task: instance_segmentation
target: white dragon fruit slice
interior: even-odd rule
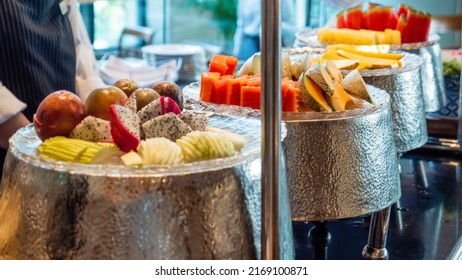
[[[205,114],[189,111],[183,111],[179,116],[181,120],[182,120],[186,123],[194,130],[200,131],[204,131],[208,125],[208,118]]]
[[[158,116],[171,112],[177,115],[181,113],[180,109],[175,101],[168,97],[162,96],[154,100],[144,107],[138,112],[138,116],[143,124],[144,123]]]
[[[139,118],[136,113],[125,107],[117,104],[113,104],[110,108],[110,130],[114,143],[124,152],[128,152],[131,150],[136,150],[137,147],[140,141],[140,127],[141,123]]]
[[[70,138],[78,139],[93,142],[113,142],[112,137],[110,131],[110,125],[109,121],[92,116],[87,116],[74,128],[70,134]]]
[[[173,141],[174,141],[192,131],[191,127],[181,120],[178,116],[173,113],[169,113],[156,117],[142,124],[142,129],[146,137],[149,138],[164,137]]]
[[[130,109],[131,110],[135,113],[138,111],[137,108],[137,95],[135,90],[126,100],[123,106]]]
[[[142,159],[144,165],[164,165],[179,164],[184,162],[182,150],[179,145],[172,141],[166,138],[162,137],[156,138],[151,138],[141,141],[138,147],[138,153]]]

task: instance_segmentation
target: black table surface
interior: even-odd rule
[[[387,241],[387,249],[391,260],[436,260],[447,259],[462,234],[462,155],[437,153],[428,150],[420,149],[403,155],[400,161],[401,171],[402,195],[398,203],[392,206]],[[367,242],[370,216],[364,216],[355,218],[329,221],[315,223],[311,222],[293,222],[296,259],[306,260],[317,259],[349,260],[362,259],[361,252]]]

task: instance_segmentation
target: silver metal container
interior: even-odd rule
[[[287,135],[283,141],[283,147],[286,160],[288,186],[292,209],[292,219],[298,221],[319,221],[355,217],[385,209],[397,201],[401,195],[397,156],[393,135],[390,102],[390,98],[385,91],[370,86],[371,92],[378,104],[365,109],[356,109],[342,112],[322,113],[311,112],[301,113],[287,113],[282,116],[287,128]]]
[[[114,165],[89,165],[52,161],[39,158],[35,152],[39,142],[32,125],[20,130],[12,137],[4,169],[4,176],[0,190],[0,258],[13,259],[250,259],[259,258],[261,253],[261,190],[260,123],[259,119],[230,117],[212,113],[209,125],[237,132],[249,140],[243,151],[234,157],[181,165],[139,168]],[[284,183],[280,193],[280,259],[294,259],[294,249],[287,189]]]
[[[423,59],[416,55],[406,53],[402,60],[403,64],[403,68],[397,68],[370,70],[361,70],[360,72],[365,82],[369,84],[384,90],[391,95],[391,103],[394,135],[397,149],[400,153],[412,150],[421,147],[427,142],[428,138],[427,128],[425,116],[424,101],[420,67],[423,63]]]

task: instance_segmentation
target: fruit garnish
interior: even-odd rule
[[[94,143],[87,147],[81,155],[78,161],[82,163],[101,164],[106,163],[110,159],[114,157],[119,157],[123,154],[116,145],[112,143]]]
[[[205,131],[209,131],[217,133],[222,134],[232,142],[234,149],[234,150],[239,152],[243,148],[247,141],[244,137],[236,133],[226,130],[219,128],[208,126],[207,126],[205,130]]]
[[[46,139],[43,143],[41,143],[37,149],[39,156],[42,157],[56,160],[61,161],[73,162],[77,162],[86,149],[94,143],[77,139],[72,139],[61,136],[57,136],[50,138]]]
[[[179,115],[178,115],[181,120],[191,127],[192,130],[204,131],[208,125],[208,118],[205,114],[188,111],[184,111]]]
[[[114,143],[124,152],[128,152],[131,150],[135,150],[138,145],[140,141],[140,126],[141,122],[137,114],[125,107],[117,104],[113,104],[110,108],[110,130]]]

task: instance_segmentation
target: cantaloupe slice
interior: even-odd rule
[[[343,111],[355,108],[357,107],[353,100],[351,98],[345,90],[344,90],[339,81],[335,80],[333,81],[334,89],[334,94],[331,96],[327,96],[327,100],[328,104],[332,107],[333,110],[338,111]]]
[[[339,70],[351,70],[356,69],[356,68],[359,64],[359,60],[357,59],[343,59],[339,60],[332,60],[336,66]]]
[[[324,63],[324,67],[333,79],[335,79],[341,82],[343,79],[343,77],[341,73],[334,62],[334,61],[329,59]]]
[[[374,100],[370,94],[364,81],[358,70],[354,70],[352,71],[346,75],[341,83],[342,87],[350,94],[354,95],[372,104],[375,104]]]
[[[299,78],[298,83],[300,90],[300,100],[302,105],[299,107],[299,111],[308,111],[308,108],[318,112],[331,112],[332,108],[328,104],[324,96],[323,91],[317,84],[306,75],[302,74]]]
[[[311,63],[311,59],[307,53],[304,53],[304,54],[297,58],[291,65],[291,73],[292,77],[294,80],[298,80],[301,74],[302,74],[310,67]]]
[[[321,64],[322,63],[319,62],[312,64],[305,74],[315,82],[325,93],[329,95],[333,95],[334,88],[333,87],[333,82],[331,77],[327,71]]]

